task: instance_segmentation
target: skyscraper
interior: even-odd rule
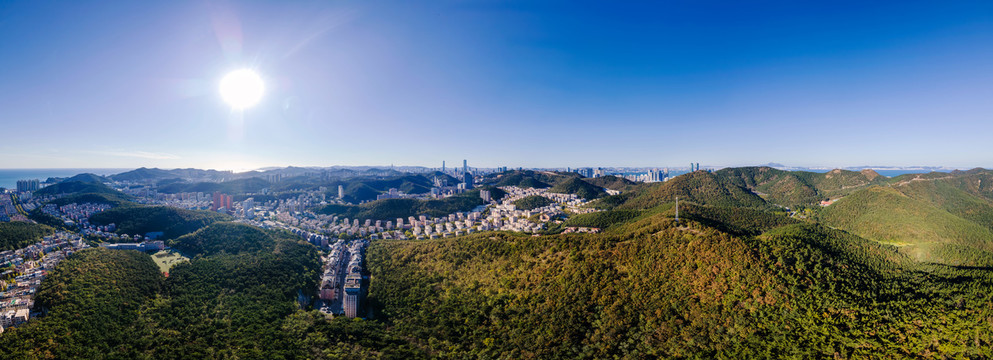
[[[649,171],[648,181],[651,182],[659,182],[664,181],[665,176],[663,171],[657,168],[656,168]]]
[[[344,194],[344,189],[342,185],[338,185],[338,198],[341,199],[343,198]]]
[[[443,161],[441,172],[444,173],[445,173],[446,170],[445,161]]]
[[[463,173],[468,173],[467,161],[465,158],[463,161]]]
[[[474,179],[472,174],[468,172],[464,172],[463,174],[463,178],[464,188],[467,189],[472,189],[474,184]]]

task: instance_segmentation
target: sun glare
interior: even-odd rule
[[[242,110],[256,104],[262,97],[264,90],[264,84],[260,76],[252,70],[246,69],[241,69],[230,72],[221,80],[219,89],[222,97],[231,107],[237,110]]]

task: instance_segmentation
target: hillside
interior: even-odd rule
[[[993,266],[993,232],[989,228],[955,215],[925,200],[909,197],[890,187],[872,187],[854,193],[823,209],[818,218],[826,224],[840,228],[869,239],[899,245],[901,251],[920,261],[934,262],[955,265],[982,266]]]
[[[643,215],[646,212],[642,210],[610,210],[583,214],[579,214],[571,216],[564,222],[563,226],[568,227],[582,227],[607,228],[616,224],[621,224]]]
[[[514,201],[512,203],[517,209],[522,210],[532,210],[538,208],[544,207],[550,205],[554,203],[554,201],[550,199],[543,196],[537,195],[530,195]]]
[[[81,204],[83,203],[106,204],[114,206],[127,205],[132,204],[129,196],[119,192],[115,192],[113,193],[83,193],[68,195],[49,201],[49,203],[61,206],[73,203]]]
[[[556,184],[563,182],[567,180],[579,178],[579,174],[571,173],[525,170],[513,170],[505,172],[487,175],[483,182],[492,185],[500,187],[505,186],[514,186],[524,188],[549,188]]]
[[[572,178],[561,182],[550,188],[548,191],[553,193],[574,194],[586,200],[591,200],[602,197],[607,195],[603,188],[591,184],[579,178]]]
[[[206,193],[221,192],[227,194],[232,194],[255,193],[260,192],[262,189],[270,187],[270,182],[259,178],[254,177],[250,178],[240,179],[222,182],[200,182],[194,183],[174,182],[158,187],[158,191],[164,193],[171,194],[183,192],[202,192]]]
[[[686,221],[698,224],[736,236],[755,236],[776,228],[783,226],[804,223],[802,221],[792,218],[781,212],[764,210],[756,208],[727,207],[703,205],[679,201],[679,217],[681,222]],[[611,229],[612,233],[624,234],[626,236],[634,236],[650,234],[673,224],[675,219],[675,208],[674,203],[668,203],[644,212],[642,216],[621,224]],[[660,222],[660,219],[672,219],[672,222]]]
[[[916,181],[895,184],[893,188],[904,195],[933,205],[962,218],[976,223],[987,228],[993,228],[993,200],[984,197],[978,186],[982,179],[967,179],[973,177],[966,175],[961,177],[931,181]]]
[[[139,181],[158,180],[175,178],[180,177],[176,174],[167,170],[163,170],[155,168],[150,168],[152,169],[142,167],[137,169],[118,174],[112,175],[109,177],[116,181]]]
[[[386,199],[373,201],[358,205],[330,204],[313,210],[317,213],[342,217],[390,221],[411,216],[427,215],[433,217],[439,217],[458,212],[465,212],[485,203],[480,197],[478,190],[472,190],[462,194],[440,199],[423,200],[413,199]],[[491,188],[491,195],[495,198],[502,197],[503,190]]]
[[[150,232],[163,232],[163,239],[172,239],[193,232],[214,222],[230,220],[230,216],[220,213],[202,210],[189,210],[163,206],[125,206],[113,208],[93,215],[88,219],[92,223],[100,225],[116,224],[118,234],[135,235],[143,235]]]
[[[714,176],[725,178],[728,182],[757,193],[761,193],[764,199],[772,203],[792,207],[803,204],[814,204],[820,201],[823,197],[814,186],[804,179],[806,176],[801,177],[798,172],[789,172],[766,167],[746,167],[742,168],[728,168],[717,171]]]
[[[581,180],[598,187],[603,188],[625,192],[630,191],[637,187],[639,184],[618,176],[609,175],[595,178],[582,178]]]
[[[100,183],[111,182],[108,178],[90,173],[82,173],[63,180],[65,182],[77,181],[77,182]]]
[[[201,255],[209,256],[222,253],[233,254],[267,251],[272,251],[277,239],[285,238],[288,236],[276,236],[276,232],[268,232],[257,227],[242,224],[227,222],[217,222],[200,229],[190,234],[184,235],[176,239],[168,241],[168,245],[190,256]]]
[[[81,251],[59,264],[43,283],[37,297],[39,308],[50,309],[49,315],[32,321],[19,328],[6,330],[0,338],[0,352],[7,358],[29,359],[44,358],[198,359],[223,357],[238,358],[365,358],[384,355],[393,358],[420,358],[424,356],[398,345],[402,342],[380,325],[341,318],[332,320],[316,313],[297,310],[297,294],[313,295],[321,267],[316,249],[311,245],[277,235],[267,235],[260,251],[244,250],[241,237],[219,231],[199,234],[205,237],[223,236],[204,240],[219,249],[215,254],[204,253],[173,267],[168,278],[163,277],[149,255],[133,251],[121,251],[98,248]]]
[[[740,168],[726,168],[715,172],[716,176],[725,178],[728,182],[748,189],[759,194],[770,203],[791,207],[810,206],[829,198],[836,198],[872,185],[883,184],[888,180],[870,169],[863,170],[859,172],[837,169],[824,173],[800,171],[785,171],[767,167],[744,167]]]
[[[96,193],[122,195],[117,191],[101,183],[74,181],[64,181],[40,189],[34,192],[35,195],[42,196],[48,195],[71,194]]]
[[[14,221],[12,222],[0,222],[0,251],[19,249],[35,243],[39,241],[44,237],[54,233],[54,229],[45,225],[26,222]]]
[[[838,169],[824,173],[802,172],[796,172],[798,176],[806,180],[826,196],[833,197],[844,195],[858,189],[873,185],[878,185],[886,182],[889,180],[870,169],[865,169],[858,172]]]
[[[942,356],[989,357],[993,325],[988,321],[990,300],[983,287],[993,284],[987,272],[928,267],[929,276],[921,276],[920,267],[890,247],[815,225],[799,224],[777,227],[755,237],[735,237],[690,220],[676,228],[665,214],[641,219],[651,222],[652,233],[634,232],[624,235],[567,235],[535,237],[499,233],[426,241],[377,242],[369,251],[373,281],[369,296],[382,306],[382,314],[395,329],[436,356],[514,358],[761,358],[771,355],[782,358],[934,357],[934,342],[942,343]]]
[[[146,168],[142,167],[137,169],[114,175],[108,176],[111,180],[120,181],[143,182],[156,182],[162,180],[179,178],[194,181],[219,181],[228,180],[240,177],[250,177],[254,175],[252,172],[236,174],[230,171],[205,170],[188,168],[186,169],[173,169],[167,170],[155,168]]]
[[[769,207],[765,200],[742,185],[737,184],[728,177],[704,171],[698,171],[676,177],[666,182],[649,184],[639,192],[630,194],[624,197],[623,202],[616,208],[621,209],[648,209],[667,202],[673,202],[678,196],[681,201],[692,202],[703,205],[709,205],[727,207]]]
[[[958,171],[950,173],[939,173],[919,174],[915,175],[909,174],[891,179],[890,182],[894,187],[899,188],[902,186],[911,185],[919,183],[930,183],[939,184],[955,188],[982,199],[993,201],[993,171],[982,169],[974,169],[967,172]]]
[[[649,190],[687,193],[700,201],[680,201],[680,222],[676,223],[673,202],[658,203],[643,209],[625,209],[575,216],[566,224],[603,227],[604,233],[535,236],[505,232],[483,232],[451,239],[373,241],[366,258],[371,277],[368,302],[375,314],[372,320],[329,319],[315,312],[297,310],[296,295],[313,296],[321,266],[316,248],[290,235],[221,221],[169,242],[194,258],[174,267],[166,280],[148,274],[137,265],[125,265],[127,272],[149,277],[149,288],[133,289],[125,298],[67,318],[55,316],[75,296],[98,301],[120,290],[115,282],[130,281],[111,270],[121,266],[91,259],[77,276],[94,289],[68,291],[58,280],[44,286],[64,295],[43,301],[54,314],[0,337],[0,352],[24,356],[46,352],[57,358],[71,352],[117,358],[210,358],[222,353],[233,358],[632,358],[981,358],[993,357],[993,302],[987,290],[993,286],[993,271],[983,267],[955,267],[924,262],[906,245],[895,246],[820,225],[810,220],[793,219],[778,207],[712,205],[740,201],[730,186],[705,171],[685,177],[693,181],[656,184]],[[857,191],[821,211],[820,216],[858,227],[865,221],[900,224],[882,228],[880,235],[907,228],[922,233],[932,225],[953,229],[971,223],[974,231],[990,231],[928,202],[905,195],[890,187],[872,187]],[[106,321],[122,324],[95,335],[86,326]],[[70,262],[55,271],[66,275],[80,265]],[[950,237],[947,244],[965,246],[961,238]],[[878,213],[894,215],[882,220],[870,218]],[[118,251],[128,256],[149,257],[136,252]],[[959,202],[950,190],[944,201]]]
[[[117,251],[99,248],[82,250],[63,261],[44,279],[36,297],[36,308],[51,310],[43,319],[30,321],[24,326],[14,329],[6,329],[0,338],[0,353],[10,359],[61,358],[104,358],[111,354],[133,351],[134,347],[135,326],[140,326],[138,311],[142,306],[159,292],[163,285],[163,278],[155,264],[149,256],[135,251]]]

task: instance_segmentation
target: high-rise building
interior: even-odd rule
[[[16,185],[17,189],[17,192],[32,192],[38,190],[40,187],[40,180],[36,179],[30,180],[18,180]]]
[[[484,202],[489,202],[491,201],[491,195],[490,191],[486,190],[481,190],[480,192],[480,196]]]
[[[211,205],[211,211],[218,211],[218,209],[223,208],[227,211],[231,212],[232,208],[232,197],[228,195],[218,192],[214,192],[213,197],[213,201]]]
[[[222,205],[221,193],[215,191],[213,195],[213,197],[211,205],[211,211],[217,211]]]
[[[356,273],[350,273],[345,277],[344,290],[344,308],[345,316],[349,318],[354,318],[359,317],[361,311],[362,295],[361,280],[361,275]]]
[[[468,173],[467,161],[465,158],[463,161],[463,173]]]
[[[649,175],[647,181],[650,182],[659,182],[664,181],[665,177],[664,172],[661,170],[656,168],[649,171]]]
[[[244,201],[242,205],[244,214],[244,217],[248,218],[252,217],[253,210],[254,206],[254,198],[249,198]]]
[[[445,161],[443,161],[441,172],[444,173],[445,173],[446,169]]]
[[[344,194],[344,189],[342,185],[339,185],[338,188],[338,198],[341,199],[343,198]]]
[[[473,174],[469,173],[470,172],[466,172],[463,174],[463,178],[464,188],[467,189],[472,189],[474,184],[474,181]]]

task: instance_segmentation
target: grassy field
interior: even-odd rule
[[[162,250],[152,255],[153,260],[159,268],[161,272],[168,272],[171,267],[179,262],[188,261],[189,259],[178,252],[174,250]]]

